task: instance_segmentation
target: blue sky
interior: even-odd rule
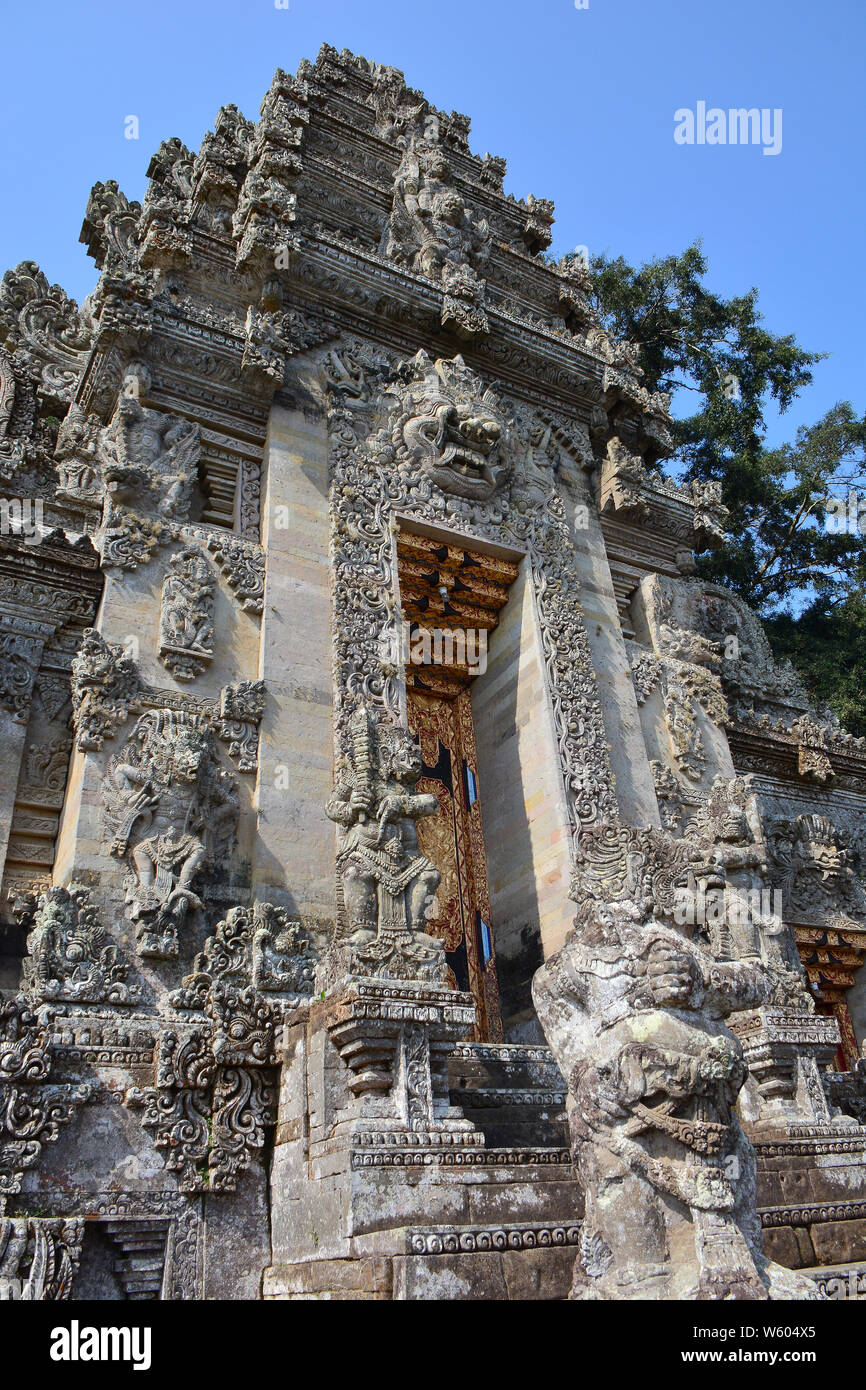
[[[6,0],[1,172],[6,210],[0,229],[0,270],[29,258],[80,300],[93,286],[96,273],[77,240],[89,188],[96,179],[116,178],[130,198],[143,197],[148,159],[163,138],[175,135],[196,149],[222,103],[233,102],[253,118],[277,65],[292,71],[324,41],[396,66],[436,105],[472,116],[471,147],[507,157],[506,191],[555,199],[555,254],[583,245],[640,262],[703,237],[713,289],[729,295],[757,285],[767,325],[832,355],[816,369],[814,384],[769,433],[776,443],[844,397],[863,407],[864,278],[863,267],[866,3],[850,0],[594,0],[582,11],[570,0],[289,0],[289,9],[277,9],[274,0],[165,0],[27,4]],[[675,110],[702,102],[711,106],[783,109],[783,150],[773,158],[756,146],[678,146],[673,139]],[[140,140],[124,139],[124,117],[139,116]]]

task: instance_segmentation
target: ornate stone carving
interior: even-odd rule
[[[392,211],[380,248],[383,255],[443,285],[442,326],[453,328],[461,337],[471,338],[487,332],[489,327],[484,308],[484,285],[476,273],[490,255],[490,231],[486,220],[470,212],[454,183],[447,159],[439,144],[440,132],[438,118],[428,114],[422,134],[412,137],[395,174]]]
[[[389,439],[396,462],[419,467],[445,492],[477,500],[486,500],[505,482],[511,470],[508,435],[503,404],[493,390],[485,388],[476,374],[466,367],[461,357],[433,362],[423,350],[402,370],[400,383],[389,389],[388,395],[395,399]],[[380,454],[381,462],[387,464],[387,455]]]
[[[552,241],[551,227],[554,221],[554,203],[548,199],[535,197],[530,193],[525,200],[527,216],[522,233],[523,241],[530,253],[534,255],[547,249]]]
[[[80,238],[100,270],[107,261],[134,266],[138,260],[138,242],[141,205],[137,202],[130,202],[114,180],[94,184],[89,195]]]
[[[16,1301],[69,1301],[78,1266],[84,1233],[84,1219],[78,1218],[0,1217],[0,1298]]]
[[[147,173],[150,180],[142,208],[139,224],[141,239],[140,260],[143,267],[175,267],[185,265],[192,256],[193,240],[190,222],[194,156],[176,137],[163,142],[151,160]]]
[[[191,681],[204,672],[213,658],[214,610],[216,580],[204,554],[198,547],[188,546],[171,557],[162,590],[159,637],[159,656],[178,681]]]
[[[798,751],[798,772],[801,777],[812,779],[819,783],[825,783],[834,776],[831,760],[828,755],[827,728],[805,714],[792,722],[791,732],[797,743]]]
[[[55,885],[43,898],[36,914],[34,927],[28,939],[28,955],[25,961],[23,983],[26,994],[37,1002],[56,1001],[86,1003],[136,1004],[139,1000],[141,989],[128,983],[129,968],[123,959],[120,949],[99,923],[97,909],[86,888],[66,889]]]
[[[203,717],[165,709],[147,713],[138,720],[133,738],[111,761],[103,786],[110,852],[125,860],[131,869],[127,881],[127,900],[141,955],[171,958],[178,954],[178,934],[189,911],[202,906],[193,886],[205,866],[219,863],[233,845],[238,805],[236,787],[231,776],[219,767],[213,734]]]
[[[264,553],[259,546],[228,534],[210,534],[207,541],[208,549],[213,553],[215,562],[245,612],[259,614],[263,611],[265,567]]]
[[[214,985],[238,991],[252,987],[264,993],[282,995],[287,1006],[297,1004],[312,994],[316,956],[309,933],[300,920],[290,918],[285,910],[268,903],[254,902],[250,908],[233,908],[219,924],[194,962],[192,973],[185,977],[182,987],[171,996],[175,1008],[205,1012]]]
[[[116,568],[134,570],[140,565],[147,563],[157,549],[179,538],[178,531],[161,521],[142,517],[113,503],[109,503],[106,510],[105,522],[102,529],[102,563],[104,569]]]
[[[690,491],[694,507],[694,529],[710,544],[724,540],[729,509],[721,502],[721,483],[714,481],[701,482],[694,479],[690,485]]]
[[[574,895],[583,904],[565,946],[538,970],[532,986],[537,1013],[570,1090],[573,1145],[587,1204],[571,1296],[590,1299],[806,1298],[814,1295],[814,1285],[762,1257],[756,1207],[754,1156],[736,1118],[735,1102],[746,1075],[740,1044],[722,1022],[732,1011],[762,1002],[768,989],[759,966],[743,962],[723,962],[664,923],[664,899],[656,901],[655,876],[667,882],[665,839],[660,831],[638,851],[654,889],[647,897],[628,864],[638,832],[613,831],[604,879],[576,878]],[[607,896],[605,883],[611,876],[625,887],[614,902]]]
[[[395,175],[392,212],[382,243],[383,253],[389,258],[438,281],[446,264],[460,264],[464,259],[477,268],[488,257],[490,236],[487,222],[469,212],[454,184],[448,160],[439,145],[439,126],[435,117],[428,116],[422,137],[413,138],[404,152]]]
[[[35,262],[26,261],[5,273],[0,288],[0,336],[21,362],[38,380],[45,399],[53,405],[64,406],[70,402],[91,342],[91,335],[76,305],[58,285],[51,286]]]
[[[73,402],[61,424],[54,453],[58,474],[58,496],[71,501],[99,505],[103,497],[103,487],[100,466],[100,446],[101,422],[98,416],[86,413],[78,404]]]
[[[11,713],[15,722],[26,723],[28,719],[33,689],[43,648],[43,641],[20,633],[0,630],[0,705]]]
[[[663,661],[645,650],[632,659],[632,673],[638,704],[643,705],[656,687],[660,687],[664,720],[670,740],[671,753],[682,774],[691,782],[700,782],[707,768],[707,753],[699,717],[700,709],[717,727],[723,727],[727,719],[728,709],[719,679],[713,672],[694,662],[681,661],[671,657]]]
[[[421,753],[408,731],[377,726],[365,708],[359,707],[351,721],[351,756],[340,769],[335,789],[326,807],[326,815],[344,828],[337,859],[344,914],[338,944],[345,970],[352,974],[443,983],[447,979],[443,944],[423,931],[424,920],[440,881],[439,870],[419,851],[414,821],[439,810],[436,796],[414,794],[422,770]]]
[[[123,395],[119,402],[110,426],[103,434],[101,469],[106,491],[113,503],[132,507],[134,511],[165,521],[186,519],[201,448],[199,427],[175,416],[144,408],[133,395]]]
[[[27,437],[32,431],[33,422],[31,410],[26,410],[26,419],[20,423],[24,426],[25,435],[15,429],[17,421],[15,417],[21,413],[17,408],[22,394],[16,384],[15,370],[12,357],[5,348],[0,347],[0,477],[7,479],[14,477],[33,456],[32,445]]]
[[[826,816],[809,813],[799,816],[793,823],[778,819],[769,827],[768,842],[775,878],[783,893],[785,913],[787,920],[815,925],[820,923],[845,928],[866,929],[866,893],[862,880],[854,870],[854,855],[845,837]]]
[[[252,942],[252,975],[254,987],[263,992],[286,995],[301,1002],[307,995],[312,994],[315,976],[316,954],[309,934],[300,919],[291,919],[285,911],[267,904],[259,904],[254,919],[257,923]]]
[[[218,730],[220,739],[227,743],[229,754],[241,772],[255,772],[258,764],[258,728],[264,711],[265,693],[264,682],[241,681],[224,687],[220,694],[219,719]]]
[[[72,684],[73,726],[76,732],[77,746],[83,750],[98,750],[128,718],[130,703],[138,687],[138,677],[135,664],[120,645],[107,643],[96,629],[88,628],[84,632],[80,648],[72,662]]]
[[[245,342],[242,363],[242,370],[269,381],[272,386],[280,387],[284,378],[289,346],[283,340],[277,318],[273,313],[262,313],[251,305],[248,310],[245,328]]]
[[[51,1060],[48,1028],[38,1021],[27,1001],[19,997],[0,1002],[0,1198],[20,1192],[24,1171],[37,1163],[44,1144],[56,1142],[61,1126],[71,1120],[78,1106],[88,1099],[92,1089],[86,1084],[58,1084],[50,1082]]]
[[[698,900],[707,903],[709,895],[718,894],[724,911],[708,913],[709,938],[713,954],[722,959],[757,959],[763,962],[770,984],[770,1002],[810,1014],[815,1005],[806,991],[806,981],[790,932],[786,932],[770,888],[768,850],[751,778],[715,778],[706,802],[701,806],[687,832],[698,848],[700,862],[696,870]]]
[[[537,417],[511,417],[508,431],[515,471],[505,474],[502,491],[483,502],[442,491],[408,451],[397,475],[387,467],[394,456],[394,443],[373,426],[390,421],[388,386],[394,381],[415,376],[416,362],[393,365],[380,353],[352,344],[324,356],[321,370],[331,403],[330,423],[333,475],[331,502],[335,540],[334,618],[338,683],[337,718],[341,739],[347,740],[348,720],[359,701],[383,709],[394,724],[400,722],[400,676],[387,656],[395,604],[391,520],[396,511],[424,522],[450,525],[464,533],[528,552],[568,813],[573,826],[590,822],[614,808],[613,786],[596,683],[580,602],[571,528],[553,481],[551,454],[563,447],[551,430],[548,451],[543,455],[530,443],[540,427]]]
[[[588,296],[591,289],[591,278],[588,266],[583,257],[572,254],[561,259],[557,266],[560,277],[557,296],[559,309],[567,329],[578,334],[591,318],[592,313]]]
[[[41,806],[50,806],[58,809],[62,807],[72,741],[66,736],[50,740],[47,744],[29,745],[25,759],[21,785],[24,801]]]
[[[256,903],[250,908],[233,908],[210,937],[180,989],[171,996],[175,1009],[196,1014],[194,1025],[168,1029],[161,1034],[155,1087],[137,1098],[145,1107],[143,1125],[155,1131],[155,1147],[165,1151],[166,1166],[178,1173],[181,1192],[229,1191],[263,1145],[265,1128],[275,1120],[274,1062],[274,1028],[282,1010],[308,1000],[312,992],[315,958],[309,936],[300,922],[291,920],[283,910],[266,903]]]
[[[233,224],[233,233],[237,243],[237,265],[273,270],[280,252],[288,260],[298,248],[298,239],[294,227],[297,206],[296,181],[302,169],[301,149],[308,119],[306,85],[278,69],[261,108],[262,119],[249,146],[249,168],[241,188]]]
[[[631,453],[619,438],[615,436],[608,441],[605,457],[600,470],[600,493],[599,504],[602,511],[611,508],[617,511],[631,512],[638,518],[648,515],[649,507],[643,490],[648,478],[647,470],[640,455]]]

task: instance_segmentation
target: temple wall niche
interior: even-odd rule
[[[567,893],[570,872],[569,825],[558,768],[558,756],[542,666],[540,637],[531,584],[525,560],[490,644],[487,668],[471,686],[494,938],[505,1036],[510,1039],[516,1029],[531,1031],[534,1017],[529,991],[532,975],[543,958],[558,948],[571,923]]]
[[[334,918],[334,832],[323,811],[333,784],[333,702],[331,643],[327,436],[323,419],[276,404],[271,413],[266,452],[266,485],[263,541],[268,557],[259,675],[265,681],[269,696],[261,727],[257,790],[258,834],[253,865],[253,893],[289,905],[289,897],[303,913]]]

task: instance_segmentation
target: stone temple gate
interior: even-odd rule
[[[675,486],[659,466],[670,450],[668,399],[643,387],[635,349],[599,327],[580,258],[550,259],[552,202],[503,194],[504,160],[470,153],[468,118],[438,111],[395,70],[327,47],[293,77],[278,70],[255,122],[226,105],[197,153],[170,138],[152,155],[144,203],[129,202],[113,181],[93,186],[81,231],[100,278],[80,308],[28,261],[5,273],[0,290],[0,716],[5,740],[0,780],[0,1282],[15,1298],[818,1298],[831,1273],[866,1262],[866,889],[866,746],[810,704],[792,668],[776,665],[759,621],[734,593],[697,579],[694,556],[722,536],[726,514],[714,486]]]

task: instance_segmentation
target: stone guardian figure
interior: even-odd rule
[[[542,965],[532,983],[537,1014],[569,1089],[569,1113],[575,1159],[587,1206],[571,1297],[583,1299],[777,1299],[817,1297],[812,1282],[767,1260],[762,1254],[756,1204],[755,1158],[733,1108],[747,1073],[740,1043],[723,1021],[732,1011],[761,1005],[768,993],[767,979],[758,961],[718,961],[700,944],[661,920],[651,900],[637,891],[607,902],[584,897],[574,926],[561,950]],[[637,843],[626,847],[625,860],[641,859]]]

